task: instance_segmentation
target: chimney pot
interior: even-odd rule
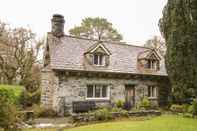
[[[64,22],[65,24],[64,16],[59,14],[54,14],[52,20],[51,18],[52,26],[52,30],[51,31],[54,36],[58,37],[62,37],[64,34]]]

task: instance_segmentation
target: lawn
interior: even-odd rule
[[[96,124],[78,127],[69,129],[65,129],[64,131],[197,131],[197,119],[185,118],[177,116],[171,115],[162,115],[164,116],[157,117],[150,120],[140,121],[129,121],[129,120],[117,122],[108,122],[100,124]],[[27,131],[57,131],[54,129],[32,129],[30,130],[24,130]]]

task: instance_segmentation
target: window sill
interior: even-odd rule
[[[160,71],[157,69],[147,68],[143,68],[146,70],[153,71]]]
[[[109,101],[111,99],[109,98],[86,98],[86,100],[95,101]]]
[[[105,67],[105,65],[99,65],[93,64],[93,66],[98,67]]]
[[[156,97],[148,97],[149,100],[155,100],[159,98]]]

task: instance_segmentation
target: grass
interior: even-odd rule
[[[170,115],[162,115],[164,116],[157,117],[150,120],[140,121],[128,121],[130,120],[115,122],[108,122],[100,124],[96,124],[78,127],[74,128],[66,129],[63,131],[197,131],[197,119],[188,118],[184,118],[180,116]],[[55,131],[58,129],[30,129],[28,130],[24,130],[27,131]]]

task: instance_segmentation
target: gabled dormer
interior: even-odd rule
[[[149,50],[139,53],[138,58],[138,68],[140,69],[149,70],[156,71],[160,70],[160,62],[161,58],[155,50]]]
[[[86,58],[88,61],[90,65],[97,66],[108,66],[109,64],[109,58],[111,54],[107,48],[101,43],[97,43],[95,44],[88,49],[87,52],[84,53]]]

